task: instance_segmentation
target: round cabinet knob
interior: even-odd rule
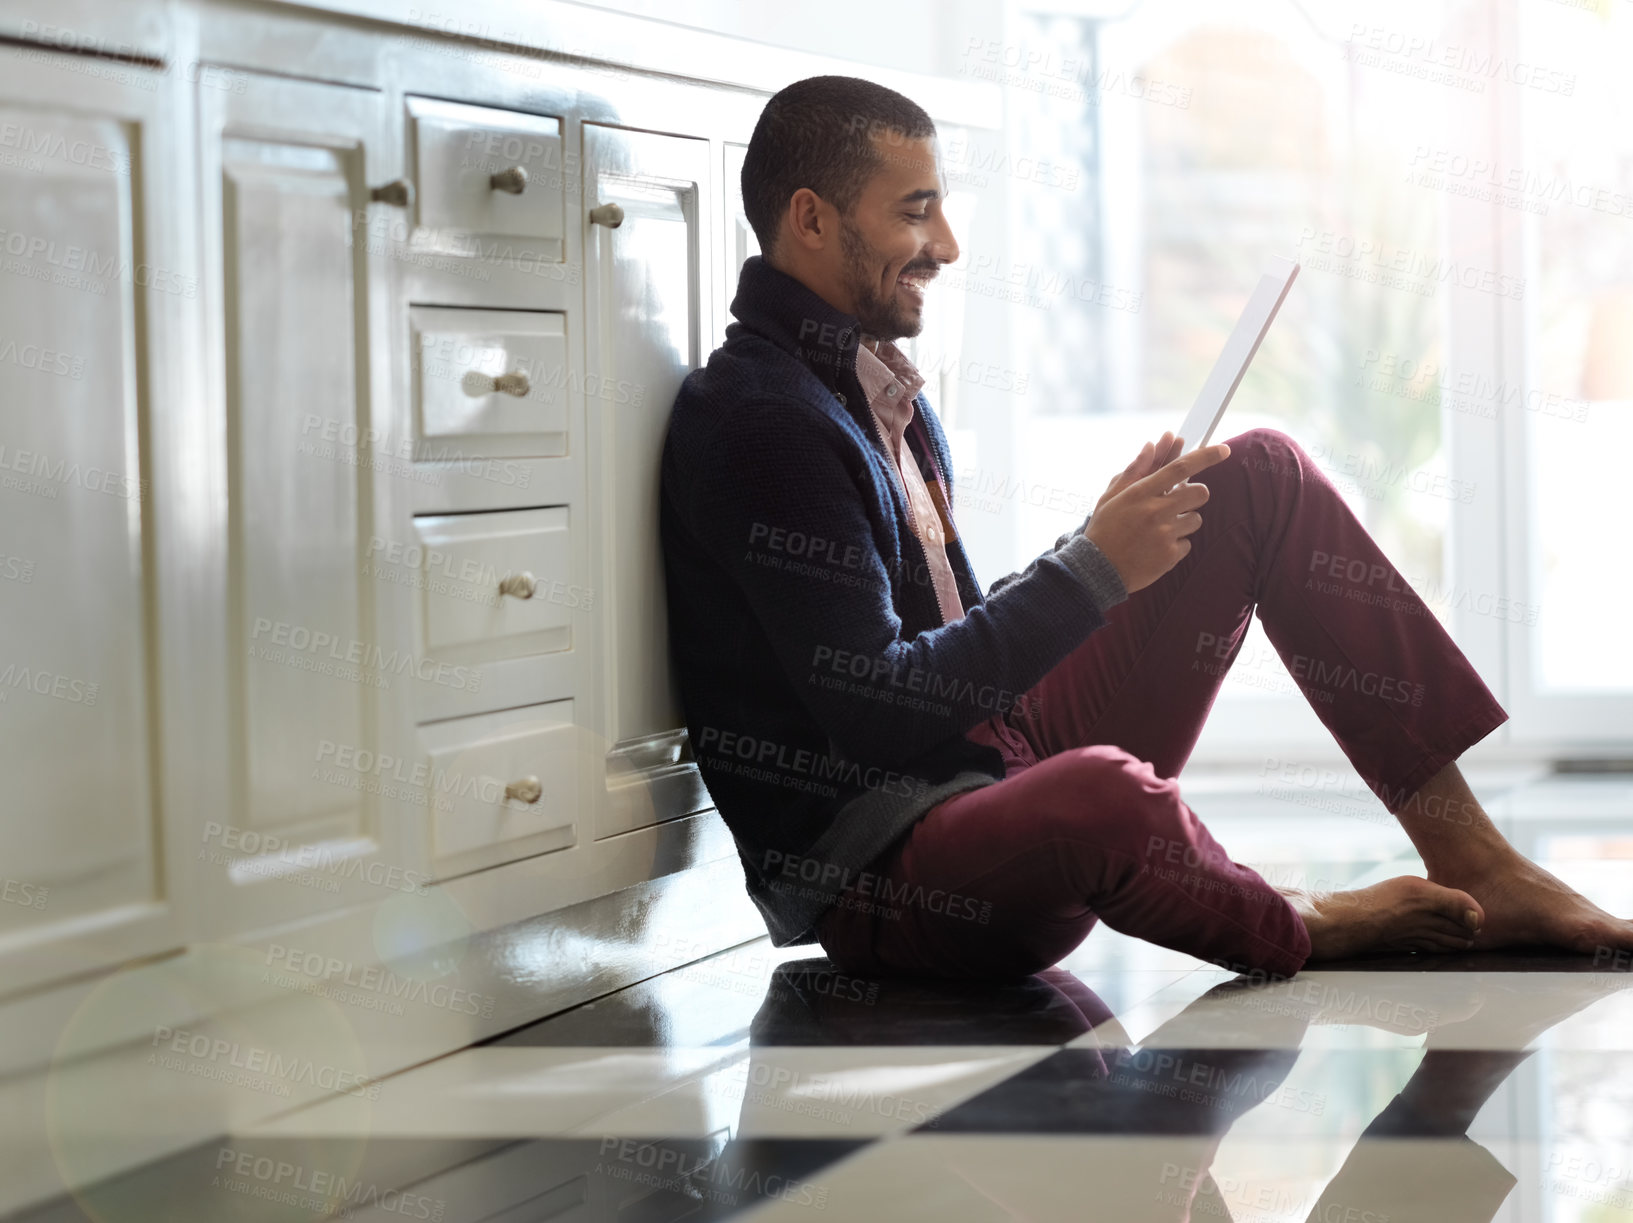
[[[372,189],[369,195],[372,201],[400,207],[407,207],[413,202],[413,185],[406,179],[397,179]]]
[[[513,166],[490,176],[490,185],[493,190],[519,195],[523,193],[528,181],[528,174],[522,166]]]
[[[511,595],[524,600],[532,598],[536,588],[536,580],[530,572],[525,571],[519,574],[508,575],[499,583],[499,591],[501,595]]]
[[[607,203],[590,210],[588,217],[591,223],[605,226],[609,228],[618,228],[624,220],[624,211],[618,203]]]
[[[538,778],[531,775],[506,785],[505,794],[506,798],[514,799],[527,804],[536,803],[542,794],[542,786]]]
[[[526,372],[517,371],[506,373],[493,378],[493,388],[495,392],[507,394],[520,398],[528,395],[530,388],[530,382]]]
[[[469,397],[478,398],[495,393],[505,393],[519,398],[528,396],[531,388],[529,376],[523,371],[508,372],[497,376],[491,376],[472,369],[461,378],[460,386]]]

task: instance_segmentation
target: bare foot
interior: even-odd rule
[[[1310,962],[1392,951],[1460,952],[1475,946],[1475,934],[1484,918],[1483,908],[1469,893],[1413,876],[1400,876],[1360,890],[1325,893],[1308,893],[1280,888],[1304,922],[1311,938]]]
[[[1482,870],[1456,871],[1456,877],[1435,880],[1445,886],[1464,889],[1478,900],[1487,918],[1474,943],[1480,950],[1525,946],[1544,946],[1595,956],[1609,966],[1627,966],[1629,958],[1615,953],[1633,950],[1633,922],[1614,917],[1563,883],[1557,877],[1514,851]]]

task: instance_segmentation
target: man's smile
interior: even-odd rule
[[[905,269],[897,278],[897,286],[919,304],[923,304],[925,287],[938,274],[935,268],[919,268],[917,269]]]

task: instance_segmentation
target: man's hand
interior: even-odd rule
[[[1201,516],[1196,510],[1208,500],[1208,486],[1188,483],[1190,477],[1230,456],[1229,446],[1223,443],[1201,448],[1178,458],[1170,458],[1184,443],[1166,432],[1155,447],[1148,442],[1130,466],[1112,481],[1084,532],[1112,562],[1129,594],[1150,585],[1171,570],[1192,548],[1187,537],[1201,527]]]
[[[1113,479],[1095,507],[1095,513],[1112,497],[1138,480],[1153,473],[1179,455],[1184,440],[1169,432],[1165,432],[1156,446],[1147,441],[1133,462]]]

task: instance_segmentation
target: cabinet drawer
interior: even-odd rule
[[[580,800],[574,702],[569,699],[420,726],[418,734],[431,810],[433,876],[440,878],[574,845]]]
[[[556,457],[568,454],[567,352],[564,315],[559,313],[418,307],[411,308],[415,418],[415,460],[458,460],[468,457]]]
[[[533,239],[532,246],[510,252],[511,257],[559,261],[562,257],[564,179],[562,125],[557,118],[415,97],[407,100],[415,167],[416,223],[435,237],[439,231]],[[467,242],[459,247],[472,253],[487,254]]]
[[[568,506],[539,509],[419,516],[413,520],[418,541],[423,548],[422,645],[426,656],[451,662],[484,662],[571,649],[573,612],[588,603],[587,593],[573,581],[573,540]]]

